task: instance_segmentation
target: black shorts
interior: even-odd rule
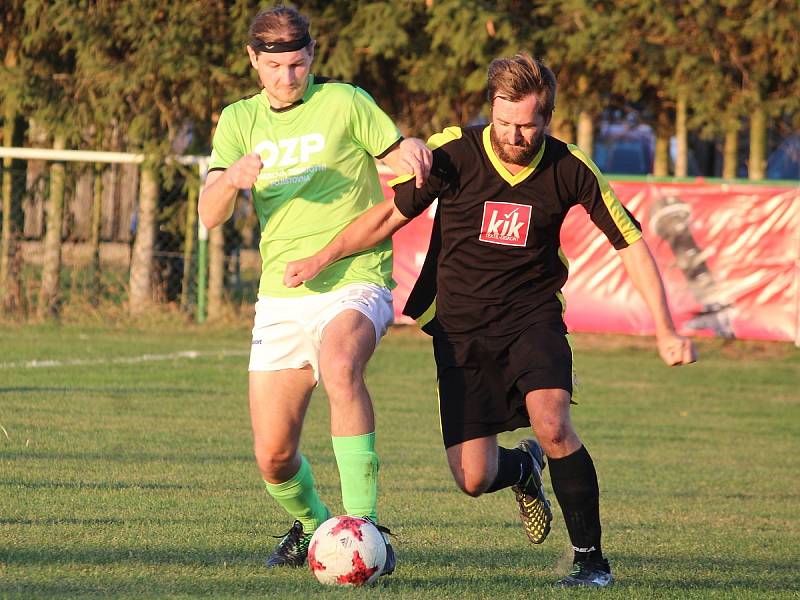
[[[526,393],[538,389],[563,389],[571,394],[573,390],[573,372],[572,353],[565,325],[560,321],[533,325],[519,333],[498,337],[437,335],[433,337],[434,354],[437,366],[440,418],[444,444],[446,448],[465,441],[530,426],[525,400]]]

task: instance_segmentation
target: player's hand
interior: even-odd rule
[[[692,363],[697,360],[696,350],[691,339],[679,335],[675,333],[659,335],[657,341],[659,353],[662,359],[667,365],[672,366],[683,365]]]
[[[289,262],[286,267],[284,274],[283,282],[286,287],[295,288],[317,276],[324,266],[321,260],[315,255],[307,258]]]
[[[416,187],[420,188],[430,172],[432,165],[432,153],[423,140],[416,138],[406,138],[400,143],[399,147],[400,153],[399,157],[406,167],[406,172],[411,173],[415,176],[416,183]]]
[[[225,172],[225,177],[229,184],[239,189],[250,189],[253,187],[262,167],[261,157],[256,153],[251,153],[244,156],[232,164]]]

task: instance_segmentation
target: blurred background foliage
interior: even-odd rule
[[[766,128],[774,124],[793,130],[800,126],[800,14],[794,0],[696,0],[677,2],[542,0],[537,2],[457,0],[314,0],[295,4],[310,17],[317,48],[315,72],[361,85],[395,118],[407,135],[427,136],[449,124],[466,124],[486,116],[485,71],[491,59],[524,50],[543,59],[556,73],[560,84],[556,123],[563,138],[574,136],[580,117],[593,124],[609,106],[629,105],[662,136],[672,132],[682,101],[686,106],[688,126],[709,137],[746,126],[756,112]],[[207,153],[216,116],[224,105],[259,90],[244,50],[249,22],[259,10],[273,5],[247,1],[144,0],[134,3],[121,0],[4,0],[0,47],[4,56],[0,94],[6,119],[13,113],[37,124],[50,138],[63,137],[70,148],[142,151],[157,155],[179,152]]]

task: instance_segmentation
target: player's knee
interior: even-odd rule
[[[465,472],[462,477],[456,478],[456,482],[460,489],[466,494],[472,497],[478,497],[484,493],[491,483],[483,473],[467,473]]]
[[[291,469],[295,454],[295,452],[284,448],[274,448],[261,444],[255,443],[254,449],[257,465],[263,477],[269,480],[278,479],[287,479],[292,476]]]
[[[328,360],[325,364],[320,365],[321,376],[325,390],[329,397],[333,401],[339,397],[343,397],[348,398],[353,397],[355,391],[364,385],[363,380],[363,369],[347,358],[343,357],[336,357],[338,358]]]
[[[567,444],[575,434],[569,424],[562,421],[554,420],[543,423],[537,430],[537,437],[546,454],[558,453],[558,450]]]

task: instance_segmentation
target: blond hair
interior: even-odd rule
[[[513,102],[518,102],[532,94],[537,96],[542,116],[547,117],[551,114],[555,107],[556,91],[557,85],[555,76],[550,69],[526,53],[519,53],[511,58],[499,58],[492,61],[488,68],[488,99],[491,105],[497,97]]]

